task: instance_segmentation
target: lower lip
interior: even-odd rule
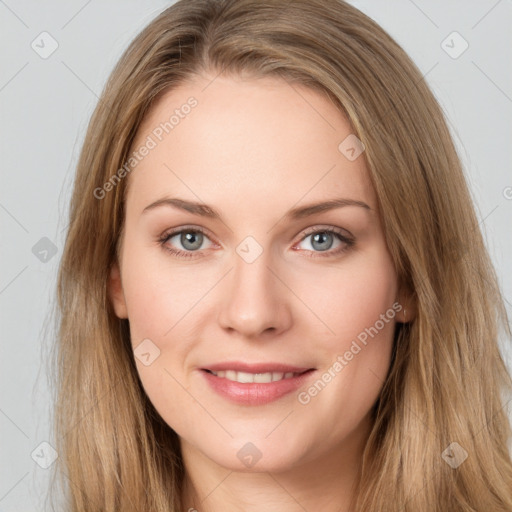
[[[263,405],[279,399],[280,398],[299,389],[304,383],[314,372],[314,370],[309,370],[297,376],[268,383],[240,383],[224,378],[220,378],[204,370],[201,370],[210,386],[220,395],[238,404],[251,405]]]

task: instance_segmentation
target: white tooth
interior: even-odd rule
[[[225,378],[229,380],[241,383],[268,383],[285,379],[293,378],[294,376],[299,375],[299,373],[287,372],[286,373],[280,372],[253,373],[243,372],[239,372],[232,370],[227,370],[225,371],[211,372],[220,378]]]
[[[254,382],[257,383],[270,383],[272,380],[272,373],[266,372],[268,373],[258,373],[254,375]]]
[[[250,373],[243,372],[239,372],[238,371],[236,380],[241,383],[253,383],[254,381],[254,374]]]
[[[224,372],[225,374],[225,378],[227,378],[229,380],[235,381],[237,376],[237,372],[232,370],[228,370]]]

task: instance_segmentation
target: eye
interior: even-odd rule
[[[164,233],[159,240],[164,249],[177,256],[182,257],[195,257],[194,253],[199,251],[205,239],[208,239],[205,232],[199,228],[183,228],[179,230]],[[176,249],[170,243],[173,239],[177,239],[174,244],[179,243],[186,250]]]
[[[306,232],[300,243],[302,243],[309,239],[312,239],[307,245],[307,251],[309,257],[321,257],[332,256],[340,254],[352,247],[355,243],[355,239],[338,228],[320,228],[316,227]],[[337,239],[339,245],[333,250],[331,250]]]

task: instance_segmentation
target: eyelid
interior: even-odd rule
[[[302,241],[305,238],[311,234],[319,232],[334,232],[338,234],[347,239],[355,240],[355,238],[348,230],[334,226],[328,225],[319,225],[317,224],[303,231],[302,238],[298,241]]]

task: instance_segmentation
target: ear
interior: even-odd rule
[[[416,302],[410,294],[405,295],[401,294],[395,303],[398,304],[402,307],[400,309],[396,308],[397,312],[395,317],[397,322],[404,323],[410,323],[416,318],[417,314],[417,309]]]
[[[418,310],[417,305],[417,299],[416,294],[413,290],[411,285],[408,285],[403,282],[399,282],[396,301],[394,307],[396,314],[395,318],[398,323],[410,323],[416,319]]]
[[[128,318],[126,303],[122,287],[120,271],[118,263],[116,261],[111,267],[107,286],[108,294],[116,315],[119,318],[124,319]]]

